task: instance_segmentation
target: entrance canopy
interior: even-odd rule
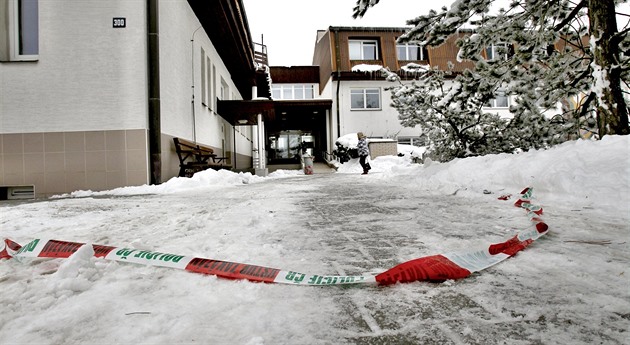
[[[309,100],[281,100],[277,101],[267,100],[218,100],[218,114],[233,126],[256,125],[258,114],[262,114],[264,121],[269,124],[278,121],[289,120],[292,122],[301,122],[301,120],[307,120],[305,114],[317,114],[321,115],[326,114],[326,111],[331,109],[332,105],[332,100],[320,99],[313,99]]]

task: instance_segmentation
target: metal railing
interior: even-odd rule
[[[266,45],[258,43],[254,43],[254,61],[260,64],[268,65],[268,60],[267,49]]]
[[[332,153],[330,153],[326,151],[322,151],[322,157],[324,160],[324,161],[328,162],[336,160],[336,156]]]

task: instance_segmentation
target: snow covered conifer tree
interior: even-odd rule
[[[456,0],[449,8],[443,7],[440,12],[432,11],[407,22],[414,26],[399,39],[400,43],[416,42],[426,46],[439,46],[451,35],[460,31],[467,25],[473,31],[459,40],[459,58],[474,61],[476,69],[459,74],[447,84],[448,71],[429,71],[411,84],[400,83],[393,88],[392,102],[399,111],[401,122],[406,125],[419,125],[428,132],[434,154],[441,159],[533,148],[546,147],[590,131],[600,138],[607,134],[628,134],[628,104],[623,94],[622,85],[628,86],[628,76],[630,68],[630,43],[627,26],[618,32],[614,13],[616,5],[626,0],[512,0],[506,8],[489,12],[495,0]],[[494,98],[497,91],[510,96],[516,101],[510,107],[513,119],[504,119],[484,111],[483,105]],[[353,14],[360,17],[380,0],[358,0]],[[546,110],[558,108],[559,103],[563,105],[561,114],[552,118],[544,114]],[[490,52],[501,58],[488,59]],[[397,80],[390,73],[389,80]]]

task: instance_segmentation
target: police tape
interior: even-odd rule
[[[398,282],[429,281],[435,282],[463,278],[494,265],[516,254],[548,231],[548,227],[541,218],[543,211],[541,207],[531,203],[532,188],[525,188],[514,205],[526,210],[528,216],[534,225],[532,229],[522,231],[508,240],[475,250],[429,256],[407,261],[377,275],[365,275],[349,276],[308,274],[249,264],[179,255],[154,251],[92,244],[93,256],[107,260],[153,266],[181,269],[191,272],[217,276],[223,278],[245,280],[256,282],[317,286],[332,285],[369,284],[390,285]],[[9,239],[4,239],[5,247],[0,253],[0,259],[45,258],[67,258],[87,244],[83,243],[54,240],[35,239],[23,246]],[[499,199],[507,200],[509,197],[504,196]]]

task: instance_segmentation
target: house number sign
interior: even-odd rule
[[[126,26],[126,18],[122,17],[116,17],[114,18],[113,19],[113,28],[125,28]]]

